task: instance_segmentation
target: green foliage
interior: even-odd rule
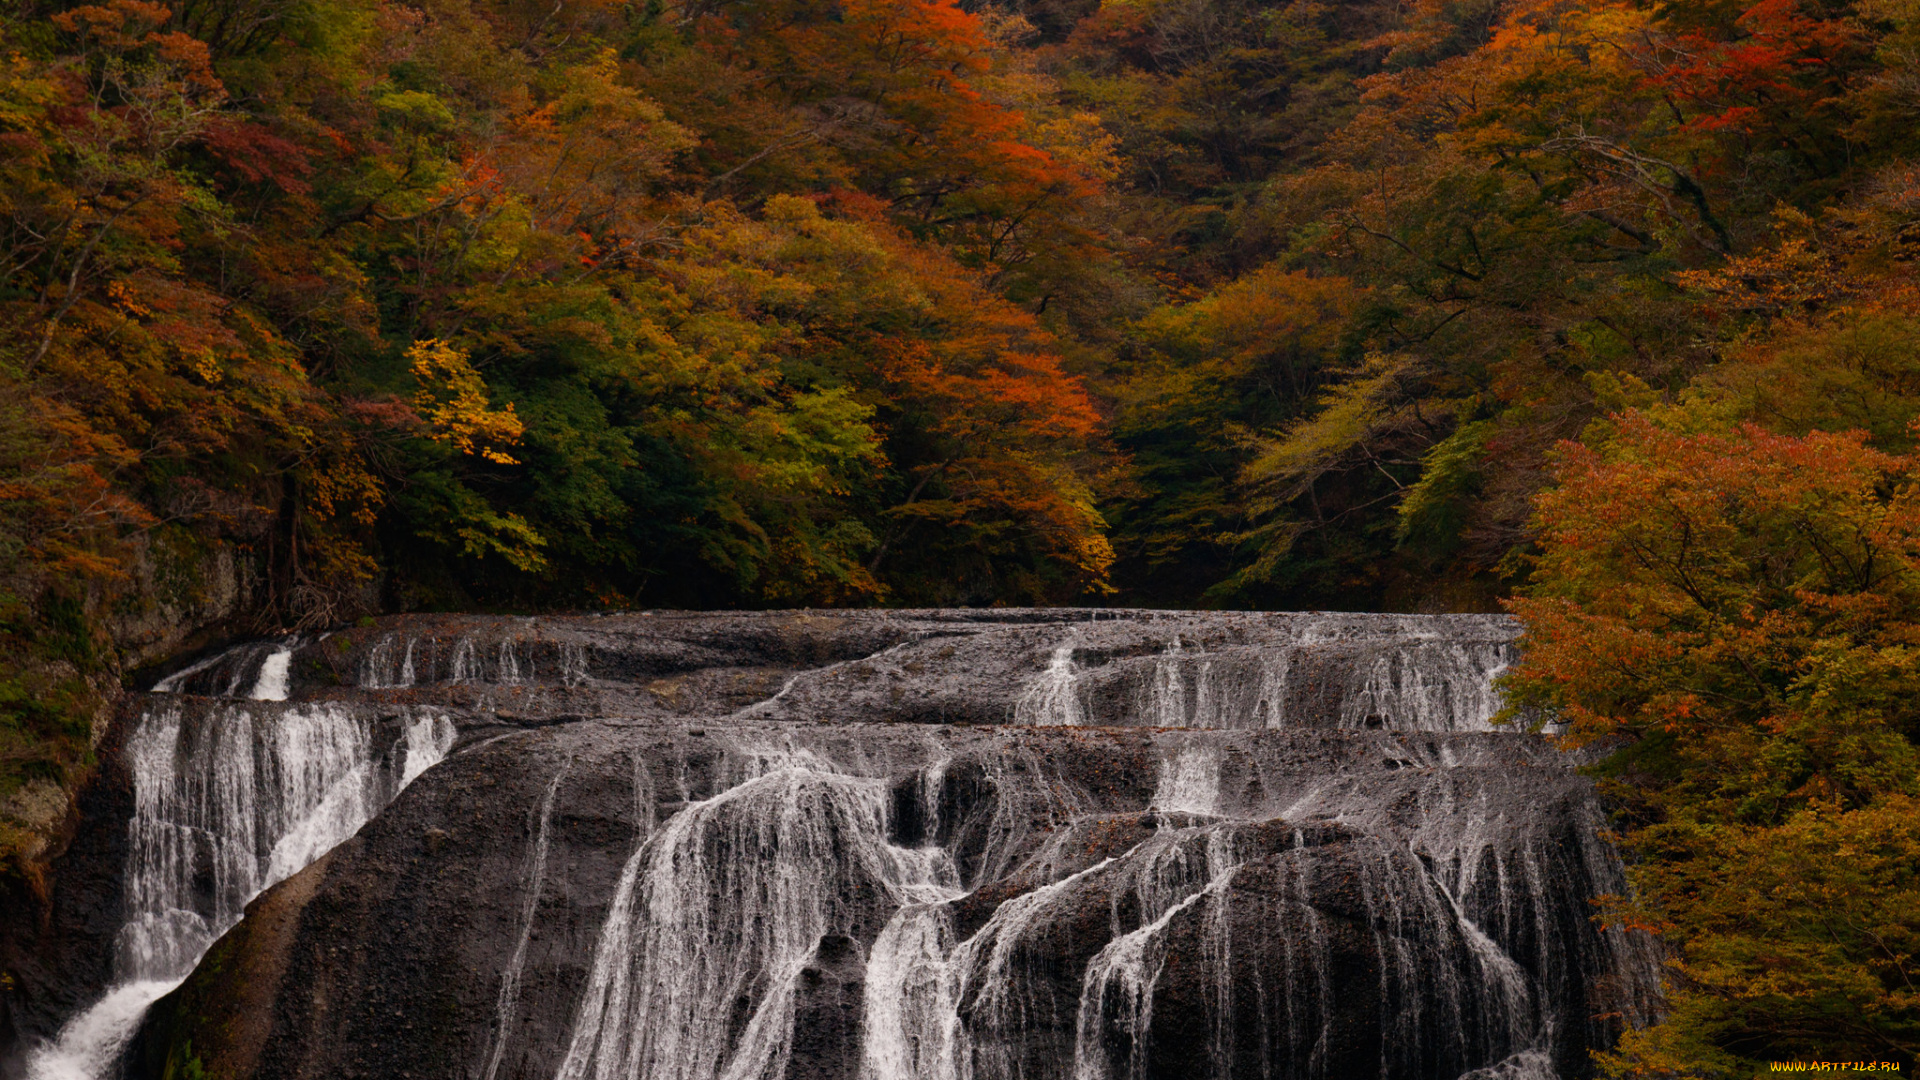
[[[1486,440],[1491,433],[1491,424],[1483,421],[1465,424],[1423,454],[1419,479],[1409,485],[1397,509],[1399,514],[1398,539],[1403,543],[1431,552],[1444,554],[1452,546],[1458,544],[1465,527],[1466,506],[1479,492],[1484,481]]]
[[[1313,409],[1321,389],[1344,370],[1352,348],[1349,320],[1359,301],[1349,283],[1339,278],[1318,278],[1269,266],[1186,304],[1161,308],[1136,324],[1134,358],[1121,369],[1125,377],[1113,430],[1119,443],[1132,454],[1137,488],[1116,505],[1116,535],[1123,551],[1131,554],[1130,583],[1156,599],[1189,601],[1230,574],[1248,514],[1243,485],[1248,447],[1259,440],[1259,432],[1299,419]]]
[[[1912,445],[1911,423],[1920,412],[1920,319],[1904,311],[1842,310],[1809,324],[1788,326],[1743,346],[1735,361],[1704,374],[1686,394],[1688,414],[1761,418],[1775,430],[1798,433],[1822,430],[1864,430],[1876,446],[1897,451]]]
[[[168,1055],[162,1075],[163,1080],[209,1080],[210,1075],[200,1057],[194,1053],[191,1039],[183,1041],[178,1050]]]

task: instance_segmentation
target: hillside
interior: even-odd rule
[[[1645,1075],[1732,1076],[1769,1057],[1855,1058],[1920,1051],[1915,969],[1920,723],[1910,673],[1920,640],[1919,462],[1920,6],[1911,0],[1030,0],[991,5],[934,0],[119,0],[10,8],[0,102],[0,839],[12,898],[30,897],[122,690],[150,666],[231,637],[340,626],[387,612],[1038,605],[1491,612],[1509,604],[1530,632],[1516,699],[1570,721],[1575,741],[1624,740],[1612,777],[1645,921],[1677,949],[1673,1015],[1608,1066]],[[1837,923],[1813,914],[1856,896]]]

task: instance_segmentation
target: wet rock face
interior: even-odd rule
[[[330,746],[320,790],[255,779],[255,829],[221,850],[259,887],[296,861],[318,860],[257,896],[181,986],[158,1001],[126,1050],[123,1075],[293,1077],[648,1078],[651,1080],[1577,1076],[1619,1023],[1645,1019],[1657,973],[1645,940],[1594,924],[1593,897],[1623,888],[1596,803],[1569,761],[1536,737],[1492,728],[1492,676],[1512,658],[1511,626],[1485,617],[1199,615],[1084,611],[607,616],[577,619],[406,619],[213,659],[163,687],[128,730],[129,743],[178,773],[210,768],[192,751],[247,715],[260,777],[299,774],[291,746]],[[152,749],[168,715],[185,728],[167,757]],[[192,692],[286,701],[200,702]]]
[[[744,712],[755,718],[842,723],[869,722],[1230,727],[1330,726],[1414,730],[1479,730],[1498,707],[1489,679],[1513,659],[1514,625],[1495,616],[1289,615],[1053,610],[610,615],[601,617],[504,619],[449,616],[405,617],[305,640],[248,646],[215,655],[160,681],[159,688],[179,693],[244,697],[258,692],[273,654],[285,650],[283,694],[402,704],[427,701],[493,712],[516,724],[573,716],[710,717]]]
[[[20,1075],[22,1063],[6,1050],[52,1034],[66,1017],[80,1011],[112,977],[113,942],[124,920],[120,882],[129,851],[125,824],[132,812],[132,782],[120,756],[130,718],[117,725],[99,749],[102,760],[89,787],[80,793],[76,807],[80,821],[75,838],[47,883],[50,894],[43,905],[26,896],[0,896],[0,909],[8,913],[44,913],[44,918],[0,919],[0,968],[12,976],[12,984],[0,1005],[0,1078],[11,1080]]]

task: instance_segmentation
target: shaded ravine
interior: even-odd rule
[[[1494,677],[1515,658],[1512,624],[1495,617],[995,612],[673,614],[538,619],[402,618],[280,646],[244,646],[164,680],[125,741],[136,788],[116,992],[155,996],[197,959],[197,972],[155,1004],[121,1065],[82,1065],[63,1076],[367,1077],[933,1080],[1569,1076],[1654,1009],[1659,970],[1649,941],[1592,919],[1593,898],[1626,888],[1591,785],[1540,737],[1497,728]],[[239,689],[284,702],[217,700]]]

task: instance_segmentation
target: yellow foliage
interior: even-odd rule
[[[1243,481],[1260,489],[1275,492],[1272,502],[1277,507],[1297,497],[1311,481],[1329,469],[1360,444],[1393,413],[1403,380],[1412,366],[1407,358],[1374,354],[1347,380],[1328,389],[1323,395],[1320,412],[1288,428],[1279,438],[1261,441],[1258,455],[1246,466]]]
[[[518,464],[517,460],[497,447],[517,445],[525,430],[511,403],[501,410],[492,409],[484,380],[472,367],[465,353],[436,338],[415,343],[405,354],[411,362],[411,371],[419,387],[413,403],[433,429],[431,439],[454,445],[463,453],[501,464]]]

